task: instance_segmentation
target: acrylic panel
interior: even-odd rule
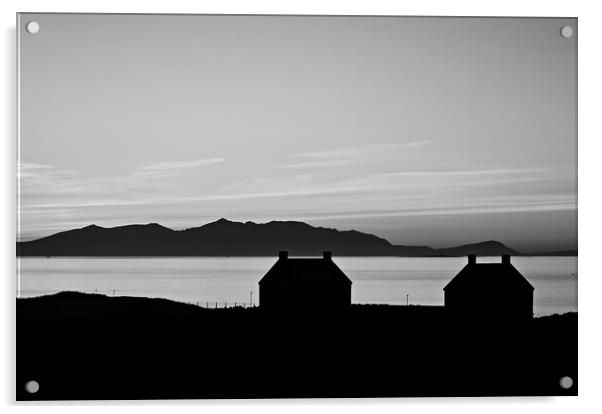
[[[63,14],[23,13],[17,15],[18,59],[17,394],[17,400],[400,397],[577,395],[577,18],[494,18],[359,16]]]

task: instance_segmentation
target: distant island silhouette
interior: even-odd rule
[[[204,225],[183,230],[174,230],[156,223],[130,225],[107,228],[94,225],[62,232],[32,241],[16,242],[16,256],[239,256],[273,256],[278,250],[286,250],[297,256],[316,256],[328,249],[338,256],[389,256],[412,257],[453,257],[474,254],[481,256],[525,255],[495,240],[441,249],[423,246],[394,245],[382,237],[353,230],[343,231],[330,228],[316,227],[297,221],[273,221],[261,224],[249,221],[244,223],[221,219]],[[577,250],[572,251],[536,253],[528,256],[577,256]]]

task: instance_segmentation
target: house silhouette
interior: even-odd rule
[[[481,319],[485,320],[508,320],[515,321],[533,319],[533,296],[534,288],[520,272],[511,264],[510,255],[503,255],[500,263],[476,263],[476,255],[469,255],[467,264],[444,288],[444,306],[450,315],[467,320]]]
[[[351,281],[339,267],[333,262],[331,252],[325,251],[322,258],[288,258],[288,251],[280,251],[278,260],[259,282],[259,301],[260,307],[270,309],[301,309],[305,310],[318,309],[341,309],[351,305]]]

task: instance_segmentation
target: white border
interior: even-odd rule
[[[4,371],[0,377],[0,401],[14,410],[14,367],[15,337],[14,311],[16,285],[15,250],[16,219],[15,215],[16,195],[15,162],[16,144],[16,47],[15,12],[94,12],[295,14],[427,15],[579,17],[579,195],[579,308],[580,312],[579,341],[579,398],[527,398],[339,400],[210,401],[162,402],[111,403],[113,410],[164,412],[167,406],[176,405],[177,409],[223,411],[243,410],[247,412],[315,411],[320,412],[364,412],[372,409],[381,412],[439,412],[479,413],[485,410],[492,413],[520,410],[545,413],[598,412],[602,409],[601,388],[601,313],[602,276],[596,259],[600,255],[601,219],[599,168],[602,151],[600,124],[601,73],[602,25],[599,2],[583,0],[547,1],[509,0],[495,2],[481,1],[441,1],[343,0],[254,1],[236,0],[195,1],[175,0],[163,1],[91,0],[84,2],[74,0],[30,1],[3,0],[0,4],[3,34],[3,63],[4,98],[0,102],[3,125],[5,129],[2,152],[2,190],[5,201],[2,206],[3,234],[0,251],[4,272],[2,276],[2,328],[0,344]],[[105,403],[86,403],[80,408],[81,403],[50,404],[42,409],[49,412],[106,410]],[[41,404],[20,404],[28,412]]]

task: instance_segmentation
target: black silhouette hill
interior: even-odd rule
[[[173,230],[155,223],[140,225],[130,225],[108,228],[92,225],[82,228],[62,232],[36,240],[17,243],[17,256],[273,256],[280,250],[288,250],[291,255],[304,256],[320,255],[327,250],[338,256],[403,256],[407,257],[462,256],[470,254],[499,256],[503,254],[520,255],[517,251],[497,241],[490,241],[450,248],[436,249],[426,246],[416,246],[394,245],[385,239],[374,235],[353,230],[347,231],[312,226],[303,222],[291,221],[273,221],[262,224],[251,222],[234,222],[223,218],[202,226],[183,230]]]
[[[486,320],[465,326],[447,317],[443,307],[433,306],[352,305],[343,312],[312,314],[310,302],[298,317],[279,312],[268,312],[262,307],[209,309],[162,299],[121,297],[65,292],[59,294],[16,300],[17,337],[16,374],[18,400],[225,398],[398,397],[524,395],[577,395],[577,313],[571,313],[534,318],[523,326],[497,326]],[[40,391],[29,395],[23,385],[33,379],[40,382]],[[570,390],[560,388],[559,378],[569,375],[576,382]]]
[[[517,251],[504,245],[504,244],[498,241],[492,240],[473,244],[468,244],[451,248],[438,249],[439,253],[444,256],[466,256],[470,254],[475,254],[479,256],[487,256],[510,255],[514,256],[522,254]]]

